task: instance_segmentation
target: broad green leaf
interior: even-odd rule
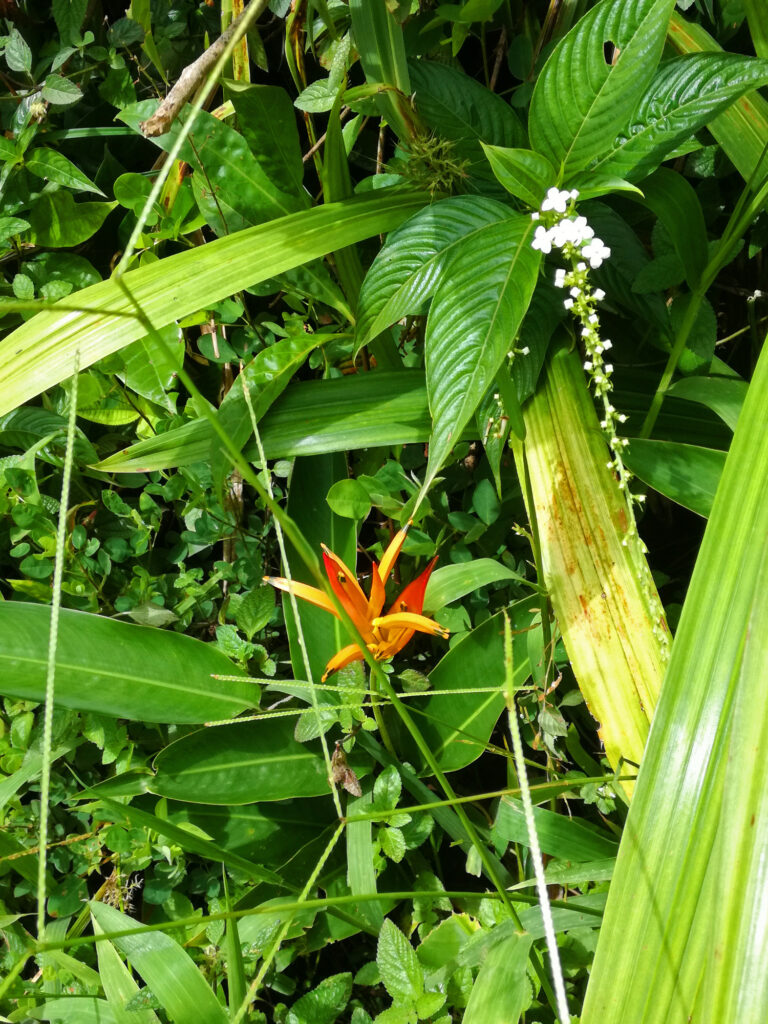
[[[56,248],[77,246],[91,237],[99,229],[110,212],[117,206],[117,202],[94,202],[76,203],[71,193],[61,190],[56,192],[44,192],[37,199],[29,215],[31,241],[40,246]]]
[[[483,144],[483,150],[497,179],[507,191],[534,209],[538,210],[548,188],[554,185],[557,177],[555,169],[547,158],[531,150],[523,149],[505,148]]]
[[[467,562],[439,567],[432,574],[427,585],[424,601],[425,614],[435,611],[473,592],[481,587],[498,582],[511,581],[522,582],[522,576],[492,558],[481,558]]]
[[[361,347],[405,315],[418,313],[426,300],[432,296],[447,268],[462,250],[465,242],[482,235],[489,227],[515,216],[511,210],[494,200],[478,197],[455,197],[430,205],[393,232],[374,261],[363,284],[358,305],[357,346]]]
[[[194,732],[165,748],[155,759],[156,776],[150,783],[150,789],[159,795],[191,803],[234,805],[299,797],[331,795],[325,763],[317,746],[297,743],[293,737],[294,722],[290,717],[229,724]]]
[[[525,442],[513,442],[519,476],[529,475],[533,506],[528,516],[536,515],[541,547],[543,576],[578,685],[593,716],[598,720],[608,760],[615,769],[623,759],[640,764],[667,659],[669,640],[663,609],[640,544],[629,536],[625,498],[607,466],[608,450],[577,354],[561,344],[548,361],[542,383],[524,411],[527,434]],[[584,544],[584,536],[593,538],[593,544]]]
[[[264,417],[260,430],[265,452],[269,459],[347,451],[348,449],[427,441],[431,424],[427,406],[425,380],[422,371],[403,371],[360,374],[322,381],[293,383]],[[185,465],[207,458],[210,450],[210,432],[196,420],[173,431],[140,442],[98,463],[98,469],[107,472],[131,472]],[[245,451],[248,458],[257,459],[259,451],[252,445]]]
[[[768,740],[765,682],[768,671],[768,502],[768,432],[765,425],[768,390],[768,346],[764,345],[740,416],[686,597],[658,707],[624,831],[582,1016],[584,1024],[632,1024],[697,1020],[707,1024],[729,1021],[761,1021],[768,1018],[768,977],[764,969],[763,925],[766,918],[768,823],[768,766],[762,753]]]
[[[244,136],[208,113],[201,110],[181,150],[181,156],[193,167],[192,186],[201,212],[217,235],[222,236],[290,214],[310,206],[310,199],[304,189],[287,192],[282,189],[283,179],[270,177],[262,164],[259,153],[252,153]],[[287,280],[296,283],[317,301],[325,302],[351,318],[351,311],[325,266],[321,264],[309,264],[289,273]],[[153,113],[156,106],[155,101],[143,101],[121,111],[119,117],[139,132],[139,124]],[[166,134],[153,138],[153,142],[168,152],[174,144],[184,119],[180,117]]]
[[[724,151],[745,180],[749,179],[762,159],[768,135],[768,102],[757,91],[743,97],[708,124],[708,130],[722,146]],[[669,42],[679,53],[722,52],[722,48],[706,31],[701,25],[687,22],[678,11],[674,11],[667,31]]]
[[[450,140],[455,144],[451,156],[455,159],[468,162],[465,170],[470,182],[474,176],[485,183],[496,183],[482,150],[481,143],[502,147],[525,147],[527,143],[525,132],[517,116],[507,102],[458,69],[435,61],[420,60],[409,62],[411,83],[417,112],[426,123],[440,138]]]
[[[256,84],[239,81],[225,80],[223,84],[226,97],[232,101],[238,120],[238,127],[251,151],[270,180],[290,185],[289,191],[302,195],[304,170],[300,142],[293,105],[288,93],[279,86]]]
[[[409,940],[388,917],[384,922],[379,935],[376,959],[384,986],[389,994],[398,1003],[413,1004],[424,991],[424,973],[415,951]]]
[[[731,429],[735,429],[748,389],[747,382],[729,377],[708,377],[697,376],[679,379],[669,388],[668,394],[675,397],[702,404],[715,411]]]
[[[408,703],[418,710],[418,724],[442,771],[455,771],[472,763],[482,754],[504,706],[503,690],[503,667],[502,616],[498,613],[471,631],[446,653],[429,675],[430,692]],[[536,604],[531,597],[513,604],[508,610],[515,630],[520,632],[514,638],[515,689],[523,686],[530,673],[527,649],[527,631],[531,626]],[[401,742],[409,762],[426,771],[422,755],[416,750],[410,737],[402,736]],[[455,689],[470,691],[442,695],[440,691]],[[475,687],[481,692],[471,693]]]
[[[114,938],[113,942],[119,951],[130,960],[132,966],[142,978],[175,1024],[228,1024],[228,1015],[204,979],[203,975],[189,955],[175,939],[161,932],[157,931]],[[138,927],[136,920],[103,903],[91,902],[90,909],[92,916],[105,933],[110,934]]]
[[[660,66],[631,119],[622,129],[610,146],[606,146],[594,168],[597,173],[610,174],[638,181],[654,170],[673,149],[746,93],[768,82],[768,61],[725,53],[717,54],[686,54],[665,62]]]
[[[66,996],[47,1000],[40,1006],[29,1009],[25,1012],[33,1019],[53,1021],[57,1024],[122,1024],[115,1015],[113,1010],[107,1001],[90,996]]]
[[[7,40],[4,49],[5,62],[12,71],[30,74],[32,65],[32,54],[28,45],[19,31],[13,26]]]
[[[583,16],[555,48],[537,79],[530,105],[529,130],[532,148],[549,159],[567,180],[576,172],[591,164],[611,146],[616,135],[631,122],[636,107],[651,80],[662,51],[667,25],[676,0],[603,0]],[[605,46],[618,52],[613,63]]]
[[[228,845],[222,846],[184,827],[184,819],[180,825],[148,812],[133,804],[120,803],[106,795],[99,787],[86,791],[98,800],[104,820],[136,826],[164,838],[184,850],[216,863],[220,863],[243,873],[253,881],[264,881],[279,885],[283,884],[279,875],[263,866],[231,850]],[[252,848],[249,842],[247,852],[252,853]],[[214,809],[208,808],[207,814]]]
[[[374,195],[303,211],[171,256],[125,274],[122,280],[156,329],[210,305],[235,292],[300,265],[327,252],[397,226],[427,200],[421,193],[379,191]],[[135,307],[116,280],[111,279],[88,288],[32,318],[0,342],[0,416],[71,375],[76,350],[81,369],[147,334],[145,324],[135,315]],[[83,312],[70,312],[73,304]]]
[[[57,183],[77,191],[90,191],[103,196],[104,194],[79,168],[58,151],[43,147],[37,147],[32,152],[31,156],[25,160],[24,165],[29,172],[40,178]]]
[[[72,45],[80,40],[80,31],[88,6],[88,0],[52,0],[51,9],[61,41],[62,45]]]
[[[194,168],[193,186],[201,211],[218,235],[227,234],[293,213],[308,205],[309,198],[285,192],[270,178],[249,148],[244,136],[205,111],[200,111],[179,155]],[[139,124],[153,114],[157,106],[157,101],[147,100],[122,109],[117,117],[140,134]],[[185,119],[181,117],[168,133],[152,138],[153,142],[166,152],[172,147]]]
[[[492,945],[473,985],[469,1001],[463,1017],[463,1024],[509,1024],[517,1022],[528,997],[529,983],[527,976],[528,959],[533,936],[527,933],[513,933]]]
[[[679,504],[705,517],[709,516],[726,458],[726,452],[707,448],[664,441],[637,438],[632,440],[625,454],[625,464],[639,479]]]
[[[47,75],[43,83],[41,94],[42,99],[54,105],[65,106],[70,105],[80,100],[83,95],[81,91],[75,83],[69,79],[55,73]]]
[[[666,229],[678,256],[685,269],[687,283],[692,290],[696,288],[709,259],[706,225],[700,201],[690,182],[683,176],[667,168],[660,168],[643,182],[643,201],[659,219]]]
[[[293,1003],[286,1018],[286,1024],[334,1024],[346,1007],[352,992],[352,974],[348,972],[328,976],[322,979],[319,984]]]
[[[572,862],[584,862],[615,857],[618,844],[606,833],[598,830],[577,819],[573,819],[541,807],[534,807],[534,820],[541,851],[560,860]],[[492,832],[494,836],[507,842],[529,846],[530,838],[521,800],[505,796],[500,799]]]
[[[247,682],[213,680],[212,674],[239,674],[236,668],[218,649],[190,637],[71,610],[62,610],[59,618],[55,700],[59,706],[147,722],[197,723],[231,716],[254,704],[259,690]],[[47,606],[7,601],[0,604],[0,693],[42,702],[45,692],[50,610]]]
[[[176,376],[179,367],[183,364],[185,344],[182,332],[174,323],[159,331],[168,349],[161,348],[151,336],[135,342],[122,351],[123,370],[117,372],[117,376],[121,378],[129,388],[156,404],[164,407],[171,413],[175,412],[175,404],[167,394]],[[168,350],[173,358],[168,358]]]
[[[367,490],[360,482],[354,479],[342,479],[333,484],[329,490],[326,499],[332,511],[336,514],[343,517],[358,521],[366,518],[371,508],[371,500]]]
[[[302,533],[310,547],[319,553],[324,543],[354,572],[356,562],[356,531],[354,522],[335,514],[325,499],[328,492],[336,482],[347,477],[346,457],[340,454],[327,454],[299,460],[294,466],[289,487],[287,511]],[[335,652],[352,641],[343,623],[333,615],[304,601],[298,601],[297,605],[307,647],[312,680],[319,680],[325,670],[326,663]],[[287,593],[282,593],[282,601],[295,679],[306,679],[306,671],[293,614],[292,603]],[[292,579],[316,585],[303,560],[290,544],[286,546]],[[275,575],[284,575],[284,566]]]
[[[140,990],[129,969],[125,966],[113,944],[107,940],[96,943],[96,951],[101,982],[116,1024],[159,1024],[158,1018],[151,1008],[133,1011],[125,1009],[127,1003],[139,994]],[[93,924],[95,935],[103,931],[95,920]]]
[[[517,215],[491,226],[465,243],[438,285],[427,320],[425,346],[427,388],[433,424],[429,454],[429,474],[433,476],[440,469],[489,388],[514,341],[533,294],[541,255],[530,246],[534,225],[528,216]]]

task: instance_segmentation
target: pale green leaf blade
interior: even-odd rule
[[[768,783],[766,760],[757,746],[766,731],[765,677],[768,672],[766,546],[768,531],[768,434],[765,409],[768,392],[768,346],[764,346],[738,422],[691,581],[621,844],[582,1019],[585,1024],[633,1024],[694,1019],[710,1024],[736,1019],[760,1021],[768,1018],[768,976],[763,968],[762,942],[755,943],[765,915],[764,854],[768,821],[764,796]],[[719,943],[728,937],[727,956]]]
[[[57,650],[55,699],[60,706],[147,722],[196,723],[233,716],[253,704],[259,695],[256,687],[246,682],[214,680],[212,674],[239,674],[238,670],[217,648],[183,635],[128,623],[66,608],[60,612]],[[41,702],[45,694],[50,610],[47,606],[8,601],[0,604],[0,693]]]
[[[534,225],[528,216],[514,215],[476,234],[451,265],[451,273],[438,286],[428,317],[426,333],[426,377],[433,427],[429,456],[430,473],[438,471],[491,385],[515,338],[532,297],[537,278],[541,253],[531,247]]]
[[[734,431],[748,390],[748,383],[740,379],[728,377],[713,377],[691,376],[676,381],[668,390],[668,394],[675,397],[702,404],[713,410]]]
[[[427,585],[424,601],[425,614],[439,609],[452,602],[457,600],[482,587],[493,583],[509,581],[523,582],[522,576],[492,558],[480,558],[467,562],[438,567],[431,576]]]
[[[238,290],[251,286],[333,250],[395,227],[426,203],[426,197],[419,193],[398,191],[387,194],[383,192],[301,212],[210,242],[203,247],[188,250],[124,274],[123,281],[156,329],[210,305]],[[136,316],[135,307],[115,279],[106,280],[84,290],[32,318],[0,342],[0,416],[71,375],[76,351],[81,369],[146,335],[146,327]]]
[[[168,935],[157,931],[114,938],[114,945],[127,957],[161,1004],[174,1024],[227,1024],[229,1017],[204,979],[203,975],[189,955],[177,941]],[[136,920],[103,903],[91,902],[90,907],[92,916],[105,933],[110,934],[138,927]]]
[[[96,943],[96,949],[100,979],[116,1024],[159,1024],[157,1016],[151,1008],[131,1011],[125,1009],[126,1003],[139,994],[140,990],[131,973],[122,961],[113,944],[107,940]],[[94,933],[99,934],[102,930],[94,919]]]
[[[668,22],[676,0],[603,0],[583,17],[555,48],[538,78],[531,101],[529,131],[532,147],[568,176],[588,165],[609,146],[622,127],[630,122],[635,108],[650,81],[661,54]],[[614,63],[610,63],[604,48],[607,44],[619,50]]]
[[[556,181],[555,169],[547,158],[531,150],[499,147],[483,144],[483,150],[495,176],[508,192],[534,209],[538,210],[548,188],[554,185]]]
[[[492,945],[474,983],[468,1004],[463,1017],[463,1024],[511,1024],[518,1021],[528,992],[527,967],[529,953],[533,937],[528,933],[515,933]]]

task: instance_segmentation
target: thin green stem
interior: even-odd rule
[[[60,505],[58,518],[52,594],[51,616],[49,637],[43,722],[38,870],[37,887],[37,936],[39,941],[44,938],[45,921],[48,822],[49,818],[50,774],[57,644],[66,536],[66,523],[73,459],[77,409],[79,353],[76,349],[74,360],[67,431],[67,441],[63,466]]]
[[[376,670],[380,675],[381,688],[390,700],[420,751],[430,769],[448,798],[455,803],[453,809],[477,853],[487,876],[496,889],[498,894],[515,923],[523,930],[522,923],[497,871],[494,861],[462,805],[457,800],[457,796],[429,746],[405,705],[401,702],[386,676],[377,664]],[[556,998],[548,979],[544,966],[537,953],[532,950],[531,959],[538,978],[553,1011],[557,1010]]]
[[[560,1024],[569,1024],[570,1017],[546,881],[542,856],[535,824],[533,808],[515,702],[512,635],[509,618],[505,613],[504,626],[505,700],[516,768],[520,784],[520,791],[528,833],[529,841],[546,940],[549,952]]]

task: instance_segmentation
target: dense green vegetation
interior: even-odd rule
[[[1,2],[0,260],[0,1020],[135,1024],[416,1024],[759,1022],[768,1019],[768,983],[761,940],[768,886],[768,722],[763,691],[768,661],[768,376],[763,285],[768,187],[768,11],[760,0],[460,0],[169,0],[54,0]]]

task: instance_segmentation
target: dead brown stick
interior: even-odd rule
[[[206,78],[246,16],[255,8],[249,18],[249,22],[259,16],[267,6],[269,0],[252,0],[219,38],[198,58],[183,70],[176,83],[151,117],[140,123],[140,128],[145,137],[156,137],[167,132],[180,111]]]

